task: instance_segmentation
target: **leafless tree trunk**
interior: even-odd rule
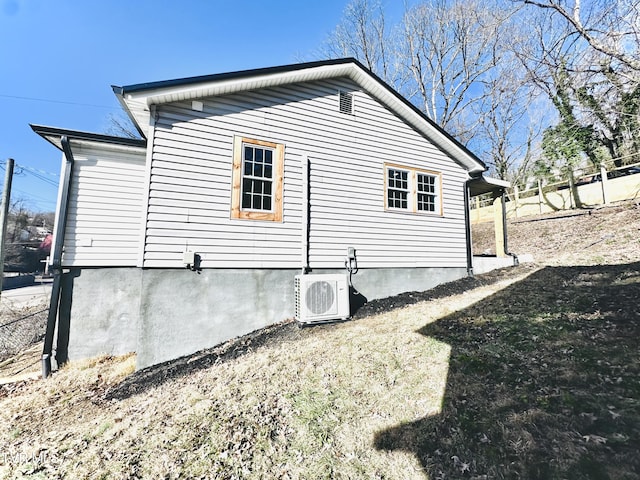
[[[475,107],[478,120],[478,132],[477,149],[485,154],[484,158],[492,169],[492,173],[499,178],[516,183],[523,183],[526,179],[535,141],[540,135],[540,123],[534,123],[531,119],[531,107],[537,97],[533,88],[526,78],[526,73],[512,52],[504,51],[500,65],[493,69],[491,77],[483,82],[484,87],[482,101]],[[518,33],[513,31],[511,38]]]
[[[410,98],[420,105],[429,117],[452,133],[465,144],[474,136],[477,120],[473,114],[472,107],[482,100],[485,93],[481,83],[501,60],[502,54],[500,35],[507,16],[504,10],[494,9],[486,3],[474,0],[464,1],[432,0],[417,5],[407,10],[403,19],[402,44],[402,65],[410,72],[413,82],[413,91],[408,92]]]

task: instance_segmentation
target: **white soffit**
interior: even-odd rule
[[[70,143],[72,147],[79,147],[83,149],[97,149],[101,151],[107,151],[123,153],[138,154],[145,154],[146,150],[146,147],[140,147],[101,142],[83,139],[70,139]]]
[[[69,140],[72,147],[78,147],[88,149],[98,149],[102,151],[109,151],[125,153],[140,154],[146,152],[146,147],[140,147],[108,143],[86,139],[78,139],[72,138]],[[60,135],[50,134],[52,135],[43,135],[45,139],[56,146],[61,150],[63,149]]]

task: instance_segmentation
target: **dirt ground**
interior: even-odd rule
[[[508,250],[516,254],[531,254],[538,265],[588,265],[629,263],[637,260],[640,256],[640,202],[629,201],[592,209],[557,212],[553,214],[512,219],[508,220]],[[492,222],[472,226],[473,249],[476,255],[495,253],[494,231]]]

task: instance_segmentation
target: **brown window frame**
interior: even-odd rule
[[[235,136],[233,150],[232,188],[231,201],[231,219],[257,220],[277,222],[282,222],[283,214],[283,182],[284,160],[284,144],[240,136]],[[265,210],[246,208],[242,208],[241,200],[243,193],[242,188],[244,175],[243,170],[243,159],[244,145],[251,145],[273,150],[273,157],[271,188],[271,210]]]
[[[393,212],[443,216],[442,181],[442,173],[440,172],[397,164],[389,163],[384,163],[384,207],[385,211]],[[418,175],[425,175],[435,178],[435,190],[433,194],[435,198],[435,210],[418,210],[418,194],[430,194],[423,192],[418,192]],[[407,189],[390,187],[389,182],[389,170],[394,170],[407,172],[407,178],[408,184]],[[407,207],[389,207],[389,190],[405,191],[408,192]]]

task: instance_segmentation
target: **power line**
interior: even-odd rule
[[[59,175],[55,173],[33,168],[33,167],[23,165],[15,163],[15,165],[19,170],[15,172],[15,175],[28,174],[52,186],[57,187],[58,185],[58,181],[47,177],[46,175],[58,177]],[[6,162],[2,161],[0,164],[0,169],[4,170]]]
[[[114,110],[121,110],[121,107],[115,106],[111,106],[91,104],[74,102],[57,100],[32,97],[10,95],[0,94],[0,97],[21,100],[34,101],[51,103],[62,104],[77,106],[83,106],[87,107],[102,108]]]
[[[58,178],[59,174],[58,173],[46,171],[44,170],[38,169],[25,165],[18,164],[16,163],[15,165],[21,168],[29,170],[40,174],[53,176]],[[6,164],[6,160],[0,160],[0,166],[1,166]]]
[[[56,187],[58,186],[58,182],[53,180],[33,171],[25,169],[22,169],[18,174],[26,173],[52,186]],[[17,167],[21,168],[20,166]]]
[[[17,164],[20,168],[26,169],[39,174],[52,176],[55,177],[59,177],[59,174],[54,172],[50,172],[43,170],[34,168],[29,166]]]

